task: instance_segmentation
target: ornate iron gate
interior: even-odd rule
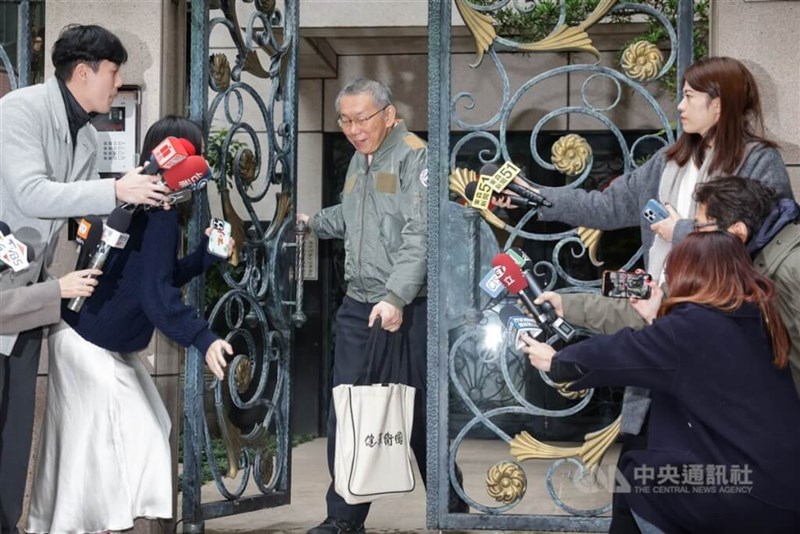
[[[485,340],[502,327],[497,312],[500,306],[478,290],[478,282],[489,267],[485,260],[486,249],[500,250],[497,242],[487,238],[482,217],[507,235],[503,249],[522,239],[540,253],[533,270],[544,288],[569,292],[598,290],[597,230],[582,228],[532,231],[524,227],[536,217],[533,209],[512,226],[488,212],[453,205],[451,195],[465,198],[465,184],[478,179],[476,169],[458,168],[469,143],[484,143],[479,153],[480,164],[512,161],[508,144],[510,118],[525,95],[543,81],[581,73],[587,77],[580,89],[580,105],[566,105],[544,114],[532,128],[526,155],[534,168],[528,177],[550,172],[562,187],[581,188],[590,177],[603,172],[592,156],[592,146],[581,135],[563,135],[553,146],[550,162],[540,156],[539,143],[545,123],[566,115],[589,116],[608,130],[622,154],[619,173],[635,169],[643,144],[667,145],[675,139],[667,114],[643,83],[680,75],[692,60],[693,0],[678,0],[677,24],[651,5],[602,0],[590,4],[584,19],[568,24],[568,6],[580,3],[559,0],[552,29],[536,39],[527,39],[519,26],[508,35],[499,34],[504,21],[537,8],[541,2],[510,0],[430,0],[429,7],[429,217],[430,225],[429,276],[428,527],[443,529],[507,529],[549,531],[606,531],[609,525],[610,493],[583,503],[569,505],[556,475],[571,466],[570,485],[597,485],[614,461],[603,464],[603,456],[618,434],[619,420],[585,436],[584,443],[571,448],[543,443],[527,431],[511,436],[495,420],[510,415],[531,419],[537,416],[565,419],[582,413],[596,391],[583,392],[558,409],[547,409],[529,398],[519,377],[526,374],[527,362],[507,349],[505,341],[487,347]],[[453,2],[476,44],[477,58],[474,69],[484,62],[503,100],[490,103],[492,117],[483,122],[466,120],[460,113],[477,105],[472,93],[452,86],[451,69],[457,58],[451,55],[451,19]],[[653,20],[665,30],[669,49],[666,59],[655,44],[634,41],[624,49],[619,67],[603,65],[587,31],[598,22],[633,15]],[[491,498],[466,491],[457,474],[456,458],[468,433],[478,428],[509,445],[504,458],[487,466],[486,490]],[[598,61],[592,64],[566,64],[533,75],[513,91],[503,59],[511,53],[582,52],[594,54]],[[637,98],[654,113],[662,132],[639,134],[631,142],[614,123],[609,113],[624,98]],[[613,87],[610,107],[591,103],[586,87],[601,79]],[[472,506],[472,514],[449,513],[448,491],[455,491]],[[540,480],[528,481],[522,462],[534,459],[546,464]],[[548,505],[532,511],[523,498],[534,484],[542,484],[540,500]],[[543,375],[533,377],[539,390],[557,387]],[[450,420],[455,404],[465,407],[465,422]],[[617,267],[630,268],[642,254],[641,247]],[[453,232],[460,227],[467,246],[457,247]],[[460,290],[465,306],[453,306],[453,292]],[[451,129],[464,133],[457,143],[451,144]],[[585,263],[582,276],[571,271],[580,261]],[[451,291],[461,270],[463,284]],[[585,273],[590,261],[595,267],[592,276]]]
[[[238,246],[234,256],[239,265],[222,268],[225,291],[207,303],[212,329],[230,341],[237,353],[228,366],[224,383],[205,376],[203,355],[191,348],[185,368],[183,507],[184,532],[203,532],[204,520],[286,504],[290,501],[291,461],[290,407],[293,324],[303,323],[301,254],[296,254],[295,231],[296,186],[298,1],[248,0],[237,4],[236,0],[191,0],[190,116],[204,126],[207,157],[214,162],[214,179],[218,187],[209,186],[208,195],[219,194],[223,218],[231,223]],[[189,229],[190,248],[197,244],[208,222],[209,208],[207,201],[196,207]],[[222,500],[201,503],[201,468],[205,457]],[[190,286],[189,301],[201,311],[207,297],[202,280]],[[265,221],[257,204],[267,198],[274,191],[271,219]],[[234,49],[232,58],[222,52],[209,55],[209,41],[212,34],[220,46]],[[227,460],[219,466],[213,452],[215,439],[224,444]],[[245,496],[245,489],[255,487],[255,495]]]
[[[44,0],[0,0],[0,7],[4,8],[16,4],[17,12],[16,63],[12,62],[2,42],[0,42],[0,67],[2,67],[3,74],[7,77],[8,89],[12,90],[32,84],[34,74],[32,70],[34,62],[41,53],[41,42],[37,43],[39,47],[38,55],[34,50],[33,19],[32,11],[37,7],[33,4],[44,5]]]

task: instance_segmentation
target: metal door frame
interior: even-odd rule
[[[568,511],[567,515],[527,515],[508,513],[522,498],[493,508],[467,514],[448,513],[448,499],[451,485],[455,479],[451,454],[452,447],[448,436],[451,360],[454,356],[454,347],[449,344],[448,338],[446,301],[441,279],[450,271],[446,263],[448,247],[452,246],[444,229],[448,197],[448,182],[454,167],[456,146],[451,153],[450,142],[450,128],[463,127],[463,122],[451,114],[458,99],[464,95],[451,87],[451,19],[453,2],[449,0],[429,0],[428,121],[429,125],[428,160],[430,176],[428,195],[429,240],[428,261],[428,374],[427,436],[428,442],[427,527],[434,529],[487,529],[551,531],[607,531],[611,520],[594,511]],[[693,59],[693,0],[679,0],[677,31],[672,33],[672,53],[667,63],[676,62],[678,81]],[[479,213],[471,208],[465,214],[463,224],[471,227],[470,247],[472,260],[468,279],[474,282],[469,289],[472,306],[465,315],[465,323],[481,318],[477,282],[480,278],[480,243],[478,232]],[[491,39],[472,33],[479,50],[479,58],[489,55],[501,71],[495,48],[515,49],[514,43],[496,36]],[[598,65],[568,65],[535,75],[535,79],[577,70],[617,75]],[[458,4],[467,5],[475,18],[484,17],[483,13],[509,4],[511,0],[499,0],[488,6],[476,6],[465,0],[454,0]],[[501,115],[509,111],[514,103],[509,97],[508,78],[503,78],[504,98],[502,108],[491,122],[497,124]],[[508,244],[516,236],[536,238],[520,229],[536,213],[533,209],[516,228],[509,228]],[[508,153],[504,145],[504,129],[507,124],[501,124],[496,158],[508,160]],[[576,239],[576,231],[564,232],[563,239]],[[631,167],[630,154],[626,154],[626,172]],[[564,25],[564,0],[559,25]],[[620,3],[613,9],[638,5]],[[668,141],[672,142],[672,131],[665,133]],[[661,15],[649,8],[648,15]],[[476,125],[471,131],[480,130],[483,125]],[[551,492],[551,496],[558,505],[558,497]],[[475,418],[487,417],[482,413]]]
[[[223,188],[227,188],[226,162],[234,132],[246,137],[252,150],[246,155],[242,149],[232,156],[233,178],[229,195],[239,194],[252,224],[246,232],[242,223],[244,273],[238,278],[229,271],[224,274],[229,290],[215,305],[209,321],[225,321],[234,339],[247,349],[229,362],[224,383],[212,381],[209,387],[204,378],[204,356],[192,347],[186,354],[184,395],[183,532],[203,532],[205,520],[288,504],[291,491],[291,350],[294,338],[293,325],[302,323],[302,272],[295,269],[302,258],[293,242],[297,175],[297,110],[298,0],[286,0],[277,10],[274,2],[256,0],[249,21],[238,21],[235,0],[220,0],[214,5],[224,13],[210,20],[209,0],[191,0],[190,80],[190,117],[203,126],[206,142],[215,112],[222,110],[228,135],[223,144],[214,175]],[[226,488],[216,462],[210,462],[217,487],[223,499],[212,502],[201,502],[200,472],[204,454],[208,462],[210,438],[203,407],[203,395],[213,395],[218,416],[224,409],[224,396],[229,396],[229,403],[242,410],[266,409],[265,419],[248,434],[235,436],[241,446],[238,469],[245,472],[239,488]],[[232,66],[225,58],[209,56],[209,37],[214,27],[222,27],[230,35],[238,54]],[[208,223],[208,200],[204,193],[201,202],[196,202],[189,226],[189,249],[197,246]],[[271,221],[261,221],[252,205],[275,187],[280,200]],[[194,279],[187,293],[187,301],[202,314],[204,298],[203,279]],[[262,95],[240,78],[244,71],[273,82],[270,94]],[[264,121],[266,134],[257,134],[242,112],[242,101],[252,102],[248,111]],[[270,433],[275,434],[276,450],[273,458],[266,454],[266,440]],[[260,494],[247,497],[242,495],[251,477]],[[246,401],[238,391],[249,386],[256,390]],[[281,123],[273,123],[278,106],[283,116]],[[257,191],[250,192],[246,185],[262,183]],[[229,211],[226,217],[230,223],[235,215]],[[206,194],[217,193],[210,184]],[[209,88],[215,93],[209,102]],[[264,144],[266,156],[261,155]]]

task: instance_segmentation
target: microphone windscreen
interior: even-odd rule
[[[513,305],[509,304],[501,308],[499,312],[499,316],[503,325],[505,326],[508,325],[509,321],[512,317],[523,316],[519,309]]]
[[[127,232],[131,222],[133,214],[132,212],[120,207],[116,207],[110,214],[106,222],[106,226],[121,233],[125,233]]]
[[[506,254],[500,253],[494,257],[492,264],[495,269],[495,275],[501,283],[511,293],[515,295],[527,287],[527,283],[521,269],[513,259]]]
[[[477,182],[474,181],[468,182],[465,187],[465,195],[468,200],[472,201],[474,198],[477,187]]]
[[[0,231],[3,235],[7,235],[11,233],[10,227],[4,222],[0,221]]]
[[[177,142],[181,144],[184,148],[187,156],[192,156],[197,154],[196,148],[193,143],[191,143],[188,139],[182,138],[177,138]]]
[[[205,178],[207,179],[211,172],[208,164],[202,156],[195,155],[188,157],[173,168],[165,170],[162,175],[165,183],[172,191],[178,191],[192,186]]]
[[[485,163],[481,168],[479,172],[480,175],[492,176],[498,171],[500,167],[493,163]]]

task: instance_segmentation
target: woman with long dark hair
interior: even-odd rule
[[[667,258],[665,272],[669,295],[652,324],[640,330],[627,328],[611,335],[598,335],[557,352],[551,347],[527,337],[525,350],[533,366],[548,373],[555,381],[573,381],[569,388],[574,390],[602,386],[636,386],[649,388],[653,394],[646,448],[624,453],[618,464],[632,491],[619,495],[639,523],[668,532],[800,532],[800,403],[787,368],[789,339],[776,307],[773,282],[755,271],[743,243],[733,235],[717,231],[691,234],[674,247]],[[654,298],[662,296],[656,287]]]
[[[62,322],[49,333],[49,376],[47,402],[26,532],[45,533],[71,533],[120,531],[132,528],[136,517],[165,518],[172,517],[172,467],[169,443],[170,418],[156,388],[138,353],[148,346],[155,328],[180,345],[197,347],[216,376],[221,379],[226,362],[225,353],[232,354],[232,346],[212,332],[208,323],[182,302],[181,286],[222,259],[206,253],[207,239],[191,253],[178,260],[181,237],[178,210],[137,210],[132,219],[127,246],[110,254],[94,292],[77,314],[63,305]],[[148,131],[142,146],[142,165],[153,149],[168,136],[187,139],[200,151],[203,143],[200,127],[185,118],[168,116],[155,123]]]
[[[727,57],[710,57],[698,61],[685,70],[682,82],[683,95],[678,107],[683,132],[675,143],[659,151],[638,168],[614,179],[604,191],[586,191],[581,189],[542,187],[540,192],[553,203],[552,207],[539,209],[539,219],[547,221],[559,221],[573,225],[608,230],[639,226],[641,235],[645,270],[658,282],[662,281],[664,261],[671,247],[692,231],[696,207],[693,193],[696,185],[727,175],[736,175],[760,181],[774,190],[779,198],[794,198],[786,167],[774,143],[764,137],[762,112],[758,86],[751,72],[738,60]],[[640,315],[625,300],[604,298],[593,293],[561,294],[564,317],[567,321],[599,333],[612,333],[625,326],[642,326]],[[644,446],[640,435],[646,423],[649,403],[647,391],[639,388],[627,388],[623,400],[621,430],[625,449]],[[650,199],[658,199],[670,212],[669,218],[652,224],[642,217],[643,208]],[[617,534],[628,533],[633,520],[615,502],[610,533]],[[499,205],[511,207],[506,200]]]

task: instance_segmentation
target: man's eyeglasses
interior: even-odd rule
[[[385,106],[369,116],[364,118],[348,119],[338,118],[337,122],[340,128],[346,129],[354,125],[358,127],[362,127],[369,121],[388,107],[388,105]]]
[[[714,226],[721,227],[722,223],[718,222],[714,221],[716,222],[696,223],[692,226],[694,231],[699,231],[704,228],[708,228]]]

